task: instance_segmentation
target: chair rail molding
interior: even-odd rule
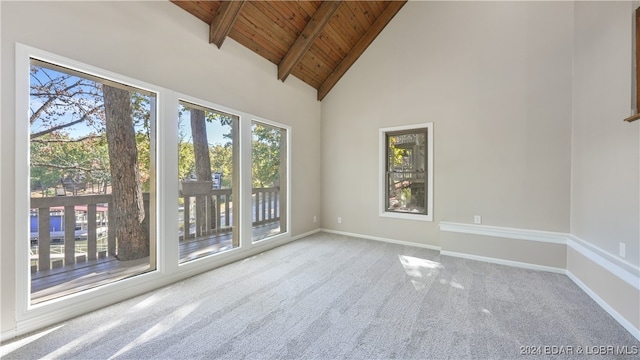
[[[460,223],[448,222],[440,222],[439,225],[441,231],[480,235],[520,240],[537,241],[546,243],[561,244],[566,244],[568,234],[564,233],[552,232],[536,230],[482,225]]]
[[[439,222],[440,230],[443,231],[511,239],[519,240],[532,241],[555,244],[563,244],[580,254],[591,261],[607,270],[636,289],[640,290],[640,268],[593,245],[575,235],[568,233],[554,232],[526,229],[460,223],[450,222]]]

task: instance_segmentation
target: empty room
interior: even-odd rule
[[[639,1],[157,1],[0,1],[0,204],[0,358],[112,359],[245,358],[266,359],[436,359],[556,357],[634,358],[640,355],[640,37]]]

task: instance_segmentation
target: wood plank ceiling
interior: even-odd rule
[[[210,25],[209,42],[220,48],[227,36],[260,55],[278,66],[277,78],[283,81],[290,75],[297,77],[317,90],[318,100],[322,100],[402,7],[406,1],[205,1],[170,0],[175,4],[206,23]]]

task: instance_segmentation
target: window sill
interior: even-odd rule
[[[380,212],[379,216],[382,217],[400,219],[408,220],[419,221],[433,222],[433,218],[432,214],[427,215],[419,214],[406,213],[394,212],[385,212]]]

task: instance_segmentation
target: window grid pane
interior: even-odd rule
[[[426,175],[427,163],[426,144],[427,128],[390,132],[386,133],[386,163],[385,182],[386,186],[385,211],[390,212],[421,214],[427,215],[427,179]]]

